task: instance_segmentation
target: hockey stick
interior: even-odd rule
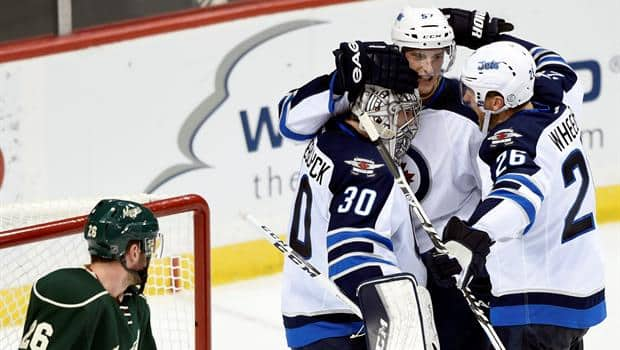
[[[335,283],[331,281],[328,277],[319,271],[318,269],[308,262],[283,241],[271,230],[267,226],[259,224],[257,220],[252,216],[245,213],[244,218],[249,221],[257,227],[261,229],[267,239],[283,254],[287,257],[298,267],[319,284],[331,292],[341,301],[348,306],[353,313],[361,319],[363,320],[363,317],[360,308],[345,295],[342,292]]]
[[[359,118],[362,127],[368,134],[369,138],[377,148],[381,156],[395,180],[421,224],[423,230],[427,233],[435,248],[441,254],[448,254],[448,251],[429,219],[408,183],[401,169],[392,158],[385,146],[379,138],[379,133],[368,115],[365,113]],[[461,287],[456,286],[462,293],[469,307],[473,313],[476,319],[485,332],[495,350],[505,350],[505,348],[482,309],[483,303],[474,296],[466,284]]]

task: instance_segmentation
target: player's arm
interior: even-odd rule
[[[369,348],[384,342],[398,344],[398,348],[418,350],[432,348],[429,344],[438,344],[432,314],[432,305],[427,291],[409,274],[403,274],[395,253],[395,244],[392,240],[393,235],[402,234],[405,225],[411,225],[407,219],[394,228],[393,211],[403,211],[403,218],[407,217],[408,209],[404,200],[398,203],[395,197],[401,198],[400,194],[387,170],[381,167],[374,170],[374,174],[347,175],[346,184],[334,196],[331,202],[327,241],[328,275],[349,298],[359,305],[364,318]],[[396,330],[405,328],[409,331],[403,333]]]
[[[582,87],[577,83],[577,75],[564,59],[557,53],[520,38],[505,34],[513,29],[513,25],[502,18],[491,17],[486,11],[472,11],[455,8],[442,9],[454,31],[457,45],[465,46],[475,50],[484,45],[499,41],[512,41],[524,46],[531,54],[536,64],[535,96],[532,100],[554,106],[564,103],[574,108],[580,108],[581,100],[583,93]]]
[[[333,116],[344,114],[350,110],[350,103],[355,100],[363,88],[365,84],[376,84],[400,92],[413,92],[417,86],[417,74],[409,68],[407,61],[395,45],[388,45],[382,42],[344,42],[334,51],[336,70],[330,74],[318,77],[298,89],[292,91],[279,102],[279,114],[280,120],[279,127],[281,134],[287,138],[298,141],[303,141],[314,137],[325,123]]]
[[[363,281],[383,276],[400,273],[394,249],[394,245],[391,239],[393,232],[389,218],[391,208],[393,179],[379,173],[377,168],[374,176],[367,179],[362,179],[363,174],[348,176],[349,180],[333,197],[330,204],[330,219],[327,236],[328,264],[328,277],[334,281],[347,297],[357,303],[356,290]]]
[[[497,131],[497,138],[504,142],[508,139],[512,139],[512,144],[508,146],[494,145],[488,141],[483,144],[480,156],[490,169],[489,178],[493,185],[490,191],[483,199],[470,218],[468,223],[474,228],[489,233],[493,240],[498,241],[519,238],[527,232],[536,219],[543,200],[549,186],[549,180],[538,164],[535,145],[531,145],[519,131],[510,128]],[[493,139],[495,135],[491,135],[489,139]]]
[[[569,65],[564,58],[554,51],[544,48],[525,40],[508,35],[501,35],[500,40],[516,42],[528,49],[536,64],[536,76],[533,101],[538,102],[552,106],[556,106],[562,103],[569,105],[574,111],[578,111],[581,107],[583,95],[583,87],[577,83],[578,77],[576,73]]]
[[[493,184],[490,189],[467,222],[455,217],[451,218],[444,229],[443,238],[450,253],[458,259],[463,270],[457,280],[457,285],[467,285],[472,278],[482,272],[493,241],[505,241],[520,238],[527,233],[535,221],[548,187],[548,180],[536,160],[535,145],[517,130],[507,127],[489,136],[481,146],[480,157],[484,164],[484,168],[490,171],[481,174],[483,181]]]
[[[304,141],[310,139],[315,136],[324,124],[334,115],[346,111],[349,107],[348,102],[346,98],[334,98],[332,89],[334,73],[330,75],[323,75],[314,79],[298,89],[292,91],[284,97],[279,103],[279,129],[281,134],[288,139],[296,141]]]

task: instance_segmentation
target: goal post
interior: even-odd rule
[[[152,260],[149,269],[149,278],[145,292],[151,309],[153,333],[160,349],[211,349],[210,311],[211,306],[210,285],[210,212],[207,202],[198,195],[189,194],[180,196],[160,199],[147,195],[105,197],[131,200],[143,203],[159,218],[163,242],[162,256]],[[83,265],[89,262],[87,246],[82,234],[88,213],[100,199],[93,199],[74,204],[39,204],[31,206],[24,204],[13,210],[0,210],[0,314],[0,349],[16,349],[20,339],[31,286],[36,279],[58,268]],[[54,213],[73,205],[75,214]],[[43,209],[51,213],[38,214]]]

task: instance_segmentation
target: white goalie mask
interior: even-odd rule
[[[392,27],[391,37],[394,44],[398,46],[401,51],[411,48],[416,49],[431,49],[444,48],[444,55],[441,73],[448,71],[453,64],[456,54],[456,46],[454,32],[447,19],[443,13],[437,8],[417,8],[409,6],[405,6],[399,13],[396,18]]]
[[[529,51],[517,43],[505,41],[500,41],[482,47],[477,50],[468,58],[463,67],[460,78],[461,84],[461,95],[469,94],[475,100],[469,102],[471,108],[477,107],[486,115],[481,129],[485,132],[492,114],[496,114],[511,108],[517,107],[529,101],[533,97],[536,65]],[[499,93],[504,99],[504,106],[495,112],[484,109],[485,100],[489,92]],[[463,104],[468,104],[466,100]]]
[[[351,110],[353,114],[359,117],[364,114],[368,115],[373,123],[378,133],[380,138],[394,159],[400,159],[406,152],[419,127],[419,113],[422,107],[421,100],[417,91],[414,93],[396,93],[389,89],[374,85],[366,85],[363,92],[352,105]]]

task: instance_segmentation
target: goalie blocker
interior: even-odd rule
[[[400,349],[421,350],[432,350],[439,349],[439,342],[433,318],[433,313],[430,295],[424,287],[418,285],[413,275],[405,273],[401,273],[370,280],[363,283],[356,289],[366,329],[366,341],[368,350],[396,350]]]

